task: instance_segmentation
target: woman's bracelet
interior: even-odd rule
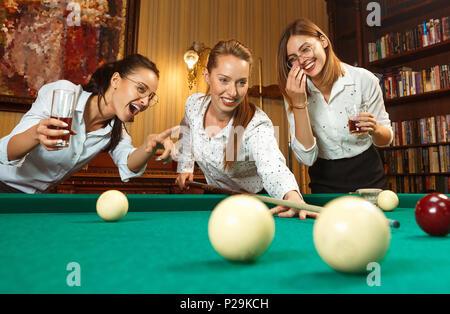
[[[292,105],[292,108],[297,109],[304,109],[308,107],[306,106],[310,103],[307,101],[306,100],[303,106],[300,106]]]

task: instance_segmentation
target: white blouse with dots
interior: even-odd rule
[[[392,142],[393,133],[389,116],[385,109],[381,89],[378,78],[372,73],[366,69],[355,67],[342,63],[345,74],[338,79],[333,85],[328,104],[323,96],[310,79],[306,80],[309,93],[308,102],[308,111],[311,125],[314,136],[314,145],[307,150],[295,137],[295,125],[293,112],[289,110],[288,104],[285,100],[285,105],[290,131],[293,153],[300,162],[308,166],[312,166],[318,157],[329,160],[354,157],[367,150],[373,143],[371,137],[368,133],[357,136],[350,134],[348,127],[348,120],[345,107],[353,103],[367,103],[368,111],[374,115],[378,124],[388,127],[392,135],[388,145]]]
[[[220,187],[244,192],[257,193],[264,188],[271,196],[280,199],[288,192],[294,190],[300,193],[295,177],[286,165],[286,161],[279,149],[277,141],[274,135],[274,128],[271,121],[263,111],[257,108],[254,116],[245,129],[243,134],[239,152],[231,170],[224,170],[224,153],[231,131],[239,132],[239,128],[233,129],[233,119],[213,137],[209,137],[204,127],[204,118],[206,110],[210,102],[210,95],[206,98],[203,106],[204,94],[193,94],[187,99],[185,107],[185,116],[181,125],[182,136],[179,141],[178,168],[178,173],[194,172],[194,161],[199,165],[204,174],[208,184]],[[235,156],[231,152],[227,156]]]

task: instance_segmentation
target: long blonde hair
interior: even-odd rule
[[[234,131],[236,127],[241,126],[245,129],[253,117],[256,110],[255,106],[248,101],[248,94],[246,94],[241,104],[235,109],[234,116],[233,127],[231,131],[229,139],[224,152],[224,170],[231,170],[234,161],[237,160],[238,152],[243,133],[236,134]],[[230,40],[226,41],[220,41],[213,47],[209,55],[208,62],[206,67],[209,73],[215,68],[217,67],[217,63],[218,57],[222,56],[231,55],[236,57],[249,63],[251,69],[253,61],[251,51],[245,46],[237,40]],[[233,148],[233,160],[227,160],[227,153]],[[209,85],[206,92],[206,96],[210,95]],[[207,97],[205,97],[203,101],[202,106],[205,104]],[[230,138],[232,134],[234,138]]]
[[[287,64],[287,43],[290,37],[294,35],[303,35],[315,37],[319,39],[323,36],[329,44],[324,48],[326,55],[326,61],[321,73],[322,73],[321,80],[319,84],[321,86],[332,86],[333,84],[339,77],[344,75],[340,60],[335,54],[330,40],[318,26],[306,18],[300,18],[289,25],[283,33],[280,40],[278,48],[277,63],[278,84],[283,95],[288,102],[291,102],[285,90],[287,78],[290,70]]]

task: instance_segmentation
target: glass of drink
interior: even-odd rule
[[[65,128],[62,127],[50,126],[50,128],[59,130],[64,129],[71,130],[72,121],[75,104],[75,92],[72,90],[58,89],[54,89],[53,94],[51,112],[51,118],[57,119],[63,121],[69,126]],[[63,148],[69,146],[70,133],[59,136],[50,136],[49,138],[53,140],[59,140],[59,142],[56,146]]]
[[[360,114],[364,112],[368,112],[368,108],[367,104],[352,104],[348,106],[347,105],[346,110],[348,118],[348,124],[350,133],[354,135],[359,135],[367,133],[367,131],[363,131],[362,132],[361,127],[357,126],[358,121],[357,119]]]

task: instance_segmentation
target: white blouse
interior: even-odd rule
[[[389,116],[385,109],[381,89],[378,78],[372,73],[366,69],[355,67],[342,63],[345,74],[338,79],[333,85],[328,104],[323,96],[310,79],[306,80],[309,93],[308,102],[308,111],[311,125],[314,136],[314,145],[307,150],[295,137],[295,124],[293,112],[289,110],[289,106],[285,99],[285,105],[290,132],[293,152],[298,161],[308,166],[312,166],[318,157],[329,160],[354,157],[368,149],[372,144],[372,138],[368,133],[357,136],[350,134],[348,127],[348,120],[345,107],[352,103],[367,103],[368,111],[374,115],[378,124],[385,126],[391,131],[391,138],[387,146],[393,141],[393,133]]]
[[[181,127],[182,136],[179,142],[180,148],[178,156],[178,173],[192,172],[196,161],[204,174],[208,184],[220,187],[245,192],[256,193],[264,189],[273,197],[280,199],[288,192],[294,190],[300,193],[295,177],[286,165],[286,161],[279,149],[277,141],[274,135],[274,129],[271,121],[263,111],[257,108],[254,116],[245,129],[242,138],[236,161],[234,161],[231,171],[223,169],[224,163],[224,152],[233,127],[233,117],[227,125],[214,136],[210,138],[203,125],[206,111],[210,103],[210,95],[206,98],[203,107],[204,94],[193,94],[187,99],[185,107],[185,115]],[[231,152],[228,156],[234,156]]]
[[[83,115],[86,103],[91,93],[82,90],[80,86],[64,80],[44,85],[39,91],[38,96],[31,109],[24,115],[19,123],[10,134],[0,139],[0,180],[12,187],[27,193],[42,193],[51,186],[66,179],[78,171],[108,145],[111,139],[112,124],[110,124],[103,128],[86,134]],[[72,128],[78,135],[70,135],[69,147],[56,151],[47,151],[42,145],[38,145],[20,160],[8,161],[7,146],[11,137],[26,130],[35,125],[42,119],[49,118],[51,105],[52,91],[58,88],[69,89],[77,91],[77,100],[72,123]],[[132,145],[131,137],[123,129],[121,141],[110,154],[119,171],[122,181],[127,181],[133,177],[139,176],[145,171],[146,165],[137,173],[132,172],[127,165],[128,155],[136,149]]]

